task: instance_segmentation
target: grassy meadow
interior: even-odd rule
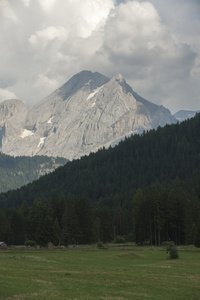
[[[0,299],[4,300],[9,299],[108,299],[144,299],[161,300],[170,299],[168,300],[185,299],[196,300],[200,299],[200,252],[186,248],[179,251],[179,259],[172,260],[168,259],[165,251],[160,249],[151,250],[150,248],[122,248],[113,249],[71,249],[63,251],[53,250],[40,250],[26,251],[14,250],[0,251]]]

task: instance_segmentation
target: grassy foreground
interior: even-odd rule
[[[118,249],[98,250],[93,249],[87,250],[80,250],[54,251],[12,251],[0,252],[0,299],[80,299],[150,299],[154,300],[158,299],[166,300],[187,299],[194,300],[200,299],[200,252],[190,251],[183,250],[179,252],[179,259],[175,260],[167,259],[166,251],[143,249],[122,250]]]

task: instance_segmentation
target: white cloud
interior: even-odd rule
[[[159,21],[159,17],[156,11],[153,6],[149,3],[141,3],[134,1],[136,2],[130,2],[126,4],[121,4],[112,17],[106,24],[105,33],[105,47],[110,53],[112,59],[112,55],[123,58],[128,61],[130,57],[134,58],[135,54],[141,54],[138,50],[143,49],[142,52],[162,46],[163,32],[162,26]]]
[[[34,87],[41,89],[49,88],[50,87],[52,91],[57,88],[59,83],[58,82],[57,80],[53,78],[49,78],[49,77],[43,74],[39,74],[37,79],[35,83],[34,82]]]
[[[170,109],[175,110],[180,108],[183,104],[185,105],[188,99],[188,90],[187,83],[189,84],[190,78],[194,68],[197,55],[191,47],[183,42],[164,25],[156,9],[151,3],[147,2],[130,1],[125,4],[121,4],[115,11],[115,13],[108,21],[105,28],[105,35],[104,44],[102,49],[102,53],[109,58],[111,64],[110,69],[122,72],[132,85],[136,91],[150,100],[158,104],[169,105]],[[178,93],[177,89],[181,97],[177,97]],[[176,106],[173,100],[176,99]],[[183,94],[180,90],[184,90]]]
[[[21,0],[23,4],[27,7],[30,5],[30,1],[32,0]]]
[[[0,101],[6,100],[9,99],[15,99],[17,98],[15,94],[15,93],[12,92],[7,89],[4,89],[0,88]]]
[[[68,33],[66,29],[62,27],[57,27],[51,26],[42,30],[36,31],[36,33],[31,35],[29,39],[29,42],[32,47],[38,51],[38,50],[42,48],[43,50],[47,45],[48,43],[57,39],[59,40],[63,40],[67,39]]]
[[[9,2],[10,1],[5,0],[1,0],[0,3],[0,14],[4,17],[11,20],[15,23],[18,23],[19,21],[19,19],[16,14]]]
[[[47,22],[54,23],[50,25],[63,26],[69,30],[72,36],[88,37],[92,31],[98,28],[104,23],[107,18],[110,11],[114,6],[113,0],[109,0],[105,1],[97,0],[94,1],[90,0],[86,0],[82,1],[78,0],[58,0],[38,0],[39,4],[43,9],[46,14],[45,22],[42,23],[44,24]]]
[[[50,13],[56,4],[56,0],[38,0],[38,1],[43,9],[44,9],[44,11],[49,13],[49,11]]]

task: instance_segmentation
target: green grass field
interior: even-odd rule
[[[92,249],[86,250],[46,251],[42,250],[26,251],[17,251],[9,250],[5,252],[0,251],[0,299],[4,300],[9,299],[108,299],[139,299],[166,300],[164,299],[174,300],[179,299],[196,300],[200,299],[200,252],[185,250],[179,251],[179,259],[175,260],[167,259],[167,255],[165,251],[157,250],[152,251],[147,248],[135,248],[129,249],[114,249],[100,250]]]

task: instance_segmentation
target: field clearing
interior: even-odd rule
[[[13,299],[89,299],[114,299],[118,300],[125,299],[150,299],[154,300],[158,299],[167,300],[185,299],[196,300],[200,299],[200,252],[184,249],[179,252],[179,259],[175,260],[167,259],[166,251],[156,250],[150,250],[146,248],[140,249],[93,249],[81,249],[61,251],[54,250],[52,251],[37,250],[29,251],[9,250],[5,252],[0,252],[0,300]]]

